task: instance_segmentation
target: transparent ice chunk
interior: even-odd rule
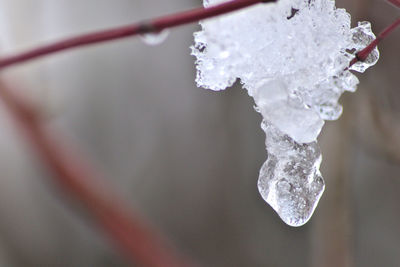
[[[300,226],[304,224],[309,220],[313,213],[324,190],[325,185],[322,177],[319,171],[319,167],[321,162],[321,155],[319,147],[316,142],[305,144],[299,144],[268,122],[263,121],[261,125],[266,134],[266,145],[268,152],[268,158],[261,168],[258,183],[258,188],[261,195],[272,207],[278,214],[284,222],[291,226]]]

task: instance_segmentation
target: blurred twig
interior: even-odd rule
[[[386,0],[388,1],[392,4],[395,5],[395,6],[400,8],[400,0]]]
[[[54,174],[55,180],[72,196],[80,201],[97,221],[107,234],[111,237],[132,263],[138,263],[142,266],[155,266],[159,267],[170,266],[188,266],[181,256],[177,255],[170,245],[151,229],[143,218],[127,210],[118,197],[114,194],[109,185],[104,184],[99,175],[90,166],[81,154],[71,147],[60,135],[46,128],[43,124],[39,114],[27,99],[20,96],[15,89],[4,83],[0,83],[0,96],[17,124],[36,151]]]

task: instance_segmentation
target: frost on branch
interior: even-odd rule
[[[195,43],[192,54],[197,57],[196,63],[198,71],[196,81],[199,86],[214,90],[223,90],[231,85],[238,79],[254,99],[257,111],[263,115],[262,129],[266,132],[266,143],[268,158],[261,170],[258,185],[261,195],[276,211],[285,222],[292,226],[300,226],[307,222],[311,216],[324,189],[324,182],[319,171],[321,156],[316,140],[326,120],[337,120],[343,111],[338,101],[344,91],[355,91],[358,80],[347,68],[357,52],[369,44],[375,37],[368,22],[359,23],[358,27],[350,29],[350,15],[343,9],[337,9],[333,0],[280,0],[275,4],[259,4],[241,11],[214,19],[201,22],[202,31],[195,33]],[[375,49],[365,61],[354,64],[350,69],[361,72],[376,63],[380,53]],[[204,5],[208,6],[224,1],[218,0],[204,0]]]

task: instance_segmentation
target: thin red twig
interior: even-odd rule
[[[16,64],[61,51],[69,49],[107,41],[119,39],[141,34],[159,32],[165,29],[174,27],[194,22],[238,10],[262,2],[274,2],[278,0],[234,0],[206,8],[200,8],[159,18],[152,20],[105,30],[86,34],[66,39],[30,50],[25,52],[7,57],[3,57],[0,61],[0,69]]]
[[[368,56],[382,40],[383,40],[389,35],[399,26],[400,26],[400,18],[397,18],[394,22],[385,29],[378,35],[374,41],[362,50],[357,53],[355,58],[350,62],[350,67],[354,64],[359,61],[364,61]]]

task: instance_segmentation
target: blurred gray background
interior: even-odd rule
[[[80,145],[104,175],[132,206],[143,214],[175,244],[178,249],[204,266],[302,266],[323,267],[378,266],[393,267],[400,266],[400,116],[400,31],[380,45],[381,57],[377,65],[358,77],[362,80],[357,93],[343,96],[344,113],[339,121],[327,123],[320,138],[323,155],[322,172],[326,182],[326,190],[311,221],[301,228],[287,227],[259,195],[256,184],[259,170],[266,157],[264,133],[260,128],[261,117],[253,109],[253,101],[239,85],[219,93],[196,88],[194,58],[190,56],[189,46],[193,43],[192,33],[200,28],[193,24],[172,31],[168,39],[159,46],[151,47],[136,39],[129,39],[67,52],[8,70],[2,76],[23,86],[48,117],[48,121]],[[48,177],[46,168],[26,144],[0,104],[0,266],[126,266],[109,242],[75,203],[70,201]],[[199,6],[200,0],[0,0],[0,48],[3,55],[72,34],[123,24]],[[399,15],[399,11],[381,0],[339,0],[336,6],[346,8],[352,15],[353,21],[368,20],[372,22],[374,31],[379,32]]]

